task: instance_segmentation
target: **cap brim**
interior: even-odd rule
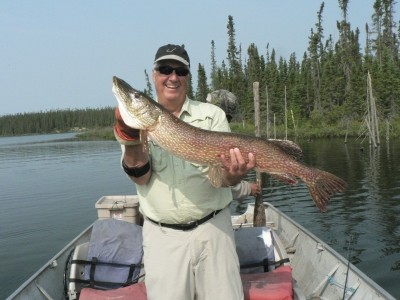
[[[178,61],[182,63],[187,66],[189,66],[189,62],[182,58],[182,57],[175,55],[165,55],[160,57],[156,60],[153,62],[158,62],[164,60],[173,60]]]

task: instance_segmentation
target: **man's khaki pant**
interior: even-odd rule
[[[150,300],[243,300],[243,291],[239,271],[240,270],[231,222],[229,206],[207,222],[190,231],[184,231],[165,228],[146,220],[143,227],[144,265],[146,274],[145,279],[148,298]]]

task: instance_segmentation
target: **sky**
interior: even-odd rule
[[[242,57],[246,58],[247,47],[252,43],[256,45],[260,54],[265,56],[267,47],[276,51],[277,56],[288,60],[291,53],[295,53],[299,61],[307,49],[310,32],[317,21],[317,16],[322,0],[207,0],[195,1],[173,0],[166,1],[102,0],[1,0],[0,8],[0,115],[46,111],[50,110],[96,108],[116,106],[117,102],[111,91],[113,75],[118,76],[140,90],[146,88],[144,69],[150,74],[155,53],[160,46],[170,43],[185,45],[191,60],[194,87],[196,83],[198,63],[204,64],[208,78],[210,73],[211,41],[215,42],[217,65],[226,60],[228,40],[227,27],[229,15],[233,16],[236,45],[242,47]],[[357,27],[361,30],[360,44],[363,48],[365,37],[365,23],[371,24],[374,0],[349,0],[348,17],[353,30]],[[323,23],[325,37],[331,34],[335,41],[338,37],[336,22],[342,18],[337,0],[325,0]],[[395,22],[399,21],[400,4],[396,6]]]

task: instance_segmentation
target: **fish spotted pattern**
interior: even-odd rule
[[[169,112],[155,101],[132,87],[121,79],[113,76],[113,91],[118,101],[122,118],[127,125],[145,132],[151,140],[170,153],[185,160],[195,163],[208,166],[210,182],[218,188],[222,184],[220,155],[230,158],[229,149],[238,148],[246,159],[251,152],[256,156],[256,170],[267,173],[286,184],[296,184],[298,177],[306,184],[313,200],[318,208],[325,213],[327,209],[327,203],[333,194],[344,191],[347,185],[343,180],[332,174],[306,165],[301,162],[302,152],[299,146],[290,141],[266,139],[235,133],[210,131],[194,127],[184,122]]]

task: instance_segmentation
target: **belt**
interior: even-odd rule
[[[196,221],[192,221],[188,223],[184,224],[171,224],[158,222],[147,217],[146,218],[153,223],[159,225],[159,226],[173,229],[177,230],[188,231],[194,229],[212,218],[219,213],[222,209],[221,210],[217,210],[213,212],[205,217]]]

